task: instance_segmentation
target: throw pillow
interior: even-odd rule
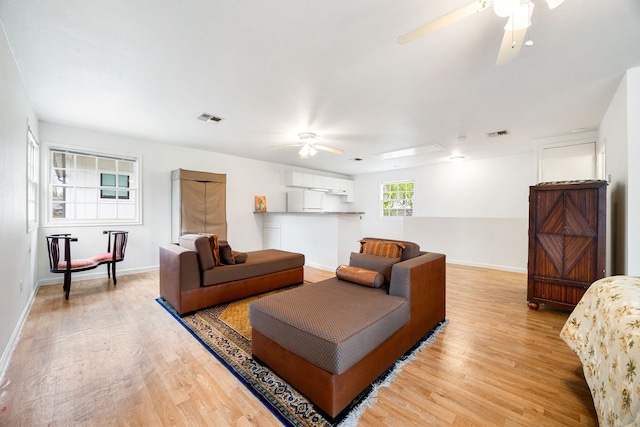
[[[420,256],[421,252],[420,249],[420,245],[414,242],[395,240],[393,242],[404,244],[404,248],[402,252],[401,260],[403,261],[409,259]],[[365,237],[360,241],[387,241],[389,240],[372,237]]]
[[[352,252],[349,265],[379,272],[384,276],[385,284],[390,284],[392,265],[400,261],[400,258],[391,258],[378,256],[365,253],[360,253]]]
[[[346,281],[360,285],[376,288],[380,288],[384,283],[384,276],[379,272],[358,267],[341,265],[336,270],[336,274],[337,278]]]
[[[405,247],[403,243],[388,241],[377,241],[361,240],[360,242],[361,244],[360,253],[370,254],[373,255],[390,258],[399,258],[402,256],[402,252]]]
[[[179,237],[179,245],[187,249],[195,251],[197,254],[200,267],[204,272],[215,267],[215,261],[208,236],[197,234],[187,234]]]
[[[234,265],[236,262],[231,248],[227,241],[221,240],[219,242],[219,249],[220,259],[222,264],[230,265]]]
[[[218,234],[198,233],[205,236],[209,238],[209,244],[214,258],[215,266],[217,266],[221,265],[219,250]]]
[[[247,260],[248,255],[249,254],[240,252],[234,251],[231,252],[234,254],[236,264],[241,264],[246,262]]]

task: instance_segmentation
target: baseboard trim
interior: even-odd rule
[[[504,271],[520,273],[527,273],[527,269],[507,266],[488,264],[471,262],[467,261],[457,260],[453,260],[447,259],[447,264],[454,264],[475,267],[491,269]]]
[[[28,314],[35,299],[35,297],[38,291],[38,285],[32,291],[28,301],[24,308],[4,351],[0,360],[0,384],[2,384],[4,379],[6,369],[8,365],[19,337]]]
[[[337,267],[326,266],[321,264],[310,262],[306,262],[305,265],[315,268],[328,271],[335,271]]]
[[[102,269],[100,268],[87,272],[81,272],[72,274],[72,282],[83,280],[89,280],[103,278],[107,277],[106,266]],[[136,268],[124,269],[117,269],[117,277],[133,274],[135,274],[158,270],[160,266],[157,265],[151,266]],[[38,286],[43,286],[54,285],[63,283],[63,274],[56,274],[55,277],[38,280]]]
[[[472,267],[484,268],[505,271],[519,273],[527,273],[526,269],[508,266],[497,265],[491,264],[478,263],[466,261],[458,260],[453,260],[447,259],[447,264],[451,264],[462,265]],[[329,266],[322,265],[317,263],[307,262],[306,265],[310,267],[317,268],[322,270],[331,271],[335,271],[336,268]]]

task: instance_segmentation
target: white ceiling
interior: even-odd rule
[[[489,9],[402,46],[396,42],[397,36],[467,3],[471,0],[273,0],[269,2],[204,0],[111,0],[107,1],[53,0],[0,0],[0,16],[34,109],[41,120],[148,139],[234,155],[349,175],[446,161],[456,149],[469,159],[530,150],[534,140],[569,134],[574,128],[596,129],[626,69],[640,66],[640,0],[568,0],[552,11],[543,0],[537,0],[531,30],[534,46],[523,50],[516,60],[502,66],[494,65],[507,18],[499,18]],[[269,147],[296,142],[298,132],[317,132],[321,144],[345,150],[343,155],[321,152],[308,160],[300,160],[295,147],[274,149]],[[435,143],[442,145],[446,151],[385,161],[372,157],[383,152]],[[224,118],[218,123],[196,120],[203,111]],[[510,136],[489,139],[486,133],[508,129]]]

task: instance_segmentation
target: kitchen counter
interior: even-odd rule
[[[349,263],[351,251],[358,251],[360,246],[359,241],[362,237],[362,220],[364,212],[337,212],[267,212],[255,218],[262,220],[263,232],[263,247],[283,250],[305,254],[305,264],[311,266],[331,271],[336,269],[340,265]]]
[[[340,212],[332,211],[328,211],[296,212],[274,212],[269,211],[265,212],[253,212],[259,214],[292,214],[297,215],[301,214],[306,215],[362,215],[366,212],[356,212],[346,211]]]

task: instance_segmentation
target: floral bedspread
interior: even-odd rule
[[[587,383],[590,389],[601,426],[640,426],[640,277],[614,276],[599,280],[592,284],[569,317],[562,330],[560,336],[577,355],[581,361]]]

